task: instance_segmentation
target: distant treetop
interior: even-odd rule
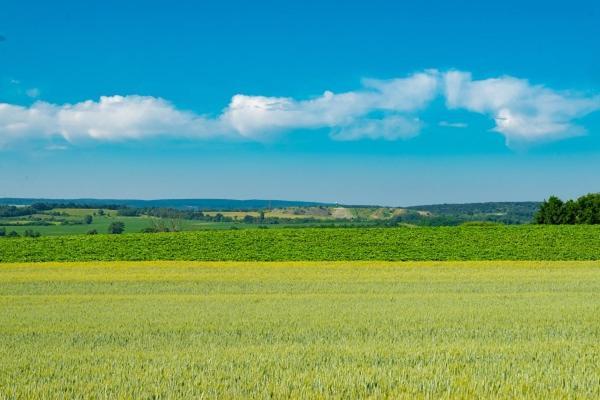
[[[535,222],[539,224],[600,224],[600,193],[591,193],[574,200],[569,200],[564,202],[556,196],[552,196],[543,202],[538,212],[535,217]]]

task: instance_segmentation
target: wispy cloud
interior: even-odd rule
[[[160,98],[144,96],[107,96],[74,104],[59,105],[38,101],[29,106],[0,103],[0,144],[23,140],[60,138],[72,143],[91,140],[106,141],[140,140],[157,136],[203,139],[223,137],[262,140],[293,130],[329,129],[333,140],[381,139],[386,140],[406,139],[418,135],[424,125],[418,115],[436,98],[443,97],[449,109],[462,109],[491,116],[495,123],[494,130],[506,136],[507,142],[549,140],[579,135],[586,131],[575,123],[576,119],[600,109],[600,97],[557,91],[512,77],[476,80],[468,72],[454,71],[442,73],[435,70],[428,70],[401,78],[388,80],[364,79],[361,87],[354,91],[335,93],[328,91],[316,97],[300,100],[289,97],[271,97],[236,94],[221,114],[215,117],[208,117],[176,108],[172,103]],[[467,123],[442,121],[438,125],[443,127],[466,128]],[[33,88],[27,95],[35,98],[41,93]]]
[[[437,124],[442,127],[459,128],[467,128],[468,126],[468,124],[463,122],[453,122],[445,121],[441,121]]]
[[[404,78],[391,80],[365,80],[360,90],[338,94],[328,91],[320,96],[306,100],[297,100],[285,97],[272,97],[235,95],[219,120],[243,136],[255,138],[273,132],[300,129],[331,128],[340,129],[351,129],[355,132],[353,136],[357,139],[364,137],[376,137],[366,130],[363,136],[355,129],[359,126],[372,127],[368,120],[361,120],[371,113],[378,111],[391,113],[394,117],[391,121],[398,121],[399,116],[406,117],[425,107],[438,95],[439,81],[438,73],[434,71],[427,71]]]
[[[37,98],[39,97],[41,93],[39,89],[37,88],[30,88],[25,91],[26,95],[31,98]]]
[[[422,122],[416,117],[412,118],[396,115],[378,119],[367,119],[361,120],[351,125],[345,126],[333,131],[331,135],[333,139],[343,141],[350,141],[362,139],[382,139],[391,141],[401,139],[407,139],[418,135],[422,127]]]
[[[538,85],[532,85],[526,80],[507,76],[493,79],[473,80],[470,73],[455,71],[444,74],[445,97],[448,107],[452,109],[460,108],[479,113],[488,115],[494,119],[496,124],[494,130],[504,135],[507,141],[528,142],[542,140],[549,140],[581,135],[586,132],[584,128],[574,123],[576,119],[600,109],[600,96],[588,97],[574,93],[557,91]]]

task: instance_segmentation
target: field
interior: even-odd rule
[[[0,217],[0,228],[4,228],[7,232],[14,231],[23,236],[26,230],[33,230],[43,236],[83,235],[94,229],[99,234],[107,233],[109,225],[116,221],[125,223],[125,233],[139,233],[144,229],[152,227],[154,222],[170,227],[173,220],[146,216],[124,216],[118,215],[117,211],[103,209],[104,215],[97,215],[98,209],[59,208],[44,213],[12,218]],[[212,216],[219,214],[233,218],[233,221],[218,222],[189,219],[178,219],[174,221],[179,231],[217,230],[236,228],[241,229],[256,229],[264,227],[256,223],[246,223],[242,220],[246,215],[257,217],[261,214],[256,211],[209,211],[204,214]],[[294,226],[308,227],[326,224],[347,223],[347,221],[338,221],[335,217],[298,214],[293,214],[293,209],[266,211],[265,216],[269,218],[282,218],[287,219],[276,224],[264,224],[271,228],[290,227]],[[303,218],[311,218],[315,220],[300,223],[292,223],[288,220],[299,220]],[[82,223],[82,219],[87,215],[93,216],[91,224]],[[34,219],[46,221],[47,225],[36,224]],[[52,217],[51,212],[61,213],[60,217]],[[354,222],[358,226],[363,224]]]
[[[19,199],[0,199],[0,230],[5,230],[9,234],[14,232],[23,237],[28,230],[44,236],[80,235],[94,231],[100,234],[107,233],[110,224],[117,221],[125,223],[125,233],[139,233],[150,228],[167,228],[172,231],[191,231],[206,230],[305,227],[327,227],[454,226],[468,223],[483,223],[527,224],[532,221],[536,203],[495,203],[487,204],[430,206],[436,213],[421,209],[360,206],[347,207],[330,205],[310,206],[293,206],[268,209],[236,210],[229,208],[219,211],[214,209],[204,210],[195,208],[171,209],[139,209],[125,208],[119,209],[99,208],[86,204],[84,208],[72,208],[76,203],[59,205],[55,203],[39,204],[35,207],[26,206],[32,202],[22,198],[23,203],[19,206],[8,206],[1,203],[18,203]],[[172,205],[179,204],[166,201]],[[221,217],[215,218],[218,213]]]
[[[585,262],[548,262],[386,263],[382,262],[292,263],[196,263],[184,262],[45,264],[0,264],[0,398],[364,398],[368,397],[411,398],[600,398],[600,262]]]
[[[56,261],[163,260],[252,261],[286,261],[389,260],[393,261],[416,260],[600,260],[600,225],[578,226],[525,225],[521,226],[489,226],[394,228],[324,228],[229,230],[147,234],[62,236],[33,238],[0,238],[0,262]]]
[[[0,218],[0,228],[4,224],[11,224],[4,227],[7,231],[15,231],[21,235],[27,230],[37,231],[43,236],[77,235],[85,234],[91,230],[96,230],[99,234],[108,233],[108,227],[112,222],[119,221],[125,223],[125,233],[138,233],[144,229],[152,226],[152,222],[153,218],[145,216],[119,216],[116,211],[103,209],[104,215],[97,215],[98,209],[80,209],[63,208],[50,211],[65,214],[59,218],[69,222],[78,222],[87,215],[94,216],[90,224],[79,223],[73,224],[65,224],[51,220],[49,214],[38,214],[33,216],[50,222],[50,225],[25,225],[31,220],[27,217],[15,218]],[[225,229],[229,228],[233,224],[221,223],[220,224],[201,221],[183,220],[178,222],[182,230],[216,229],[220,228]]]
[[[125,223],[127,232],[139,232],[143,229],[151,226],[150,218],[140,217],[103,217],[94,217],[92,224],[81,224],[71,225],[55,224],[43,226],[6,226],[6,231],[15,231],[21,235],[27,230],[31,230],[39,232],[43,236],[70,235],[76,235],[85,234],[91,230],[95,230],[99,233],[106,233],[110,224],[115,221],[121,221]]]

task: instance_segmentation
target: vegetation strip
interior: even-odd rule
[[[583,225],[575,226],[528,225],[524,226],[384,228],[351,228],[339,229],[317,228],[264,230],[240,230],[111,235],[67,236],[32,238],[17,238],[0,240],[0,262],[8,262],[144,260],[254,261],[303,261],[369,260],[412,261],[448,260],[600,260],[600,226]]]

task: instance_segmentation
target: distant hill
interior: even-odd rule
[[[484,220],[501,222],[506,223],[524,223],[531,222],[535,214],[539,208],[542,202],[487,202],[483,203],[451,204],[426,205],[407,207],[406,209],[417,211],[426,211],[438,216],[465,218],[471,220]]]
[[[148,200],[126,199],[95,199],[91,198],[71,199],[24,198],[0,198],[0,205],[30,205],[36,203],[91,205],[95,206],[108,205],[115,205],[139,208],[171,208],[182,209],[191,208],[203,210],[252,210],[272,208],[299,207],[333,206],[333,203],[306,202],[302,201],[270,200],[262,200],[258,199],[246,200],[218,199],[168,199]]]
[[[71,199],[23,198],[0,198],[0,205],[19,205],[26,206],[36,203],[57,204],[78,206],[103,207],[158,208],[189,209],[207,211],[252,211],[268,209],[285,210],[282,216],[297,215],[316,218],[326,216],[351,219],[374,220],[378,221],[392,219],[409,224],[444,225],[455,225],[472,221],[484,221],[511,224],[531,223],[540,206],[541,202],[497,202],[454,204],[439,204],[405,207],[401,208],[369,206],[345,205],[341,207],[333,203],[278,200],[264,200],[260,199],[244,200],[220,199],[165,199],[149,200],[127,199],[95,199],[91,198]]]

